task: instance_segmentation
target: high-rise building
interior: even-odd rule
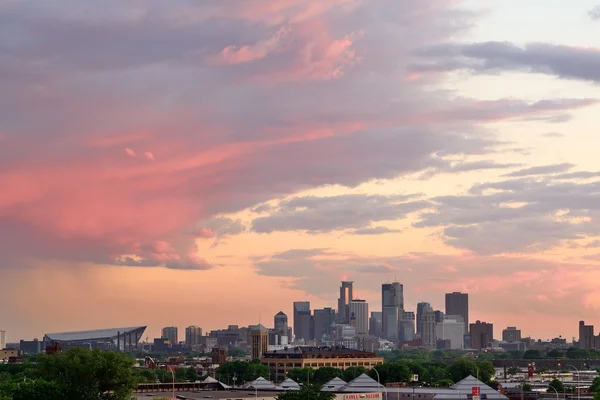
[[[171,326],[173,327],[166,327],[162,329],[162,334],[161,338],[166,339],[167,339],[169,343],[168,344],[172,346],[178,344],[178,329],[179,328]]]
[[[431,304],[427,302],[421,302],[417,304],[416,319],[416,334],[422,337],[421,334],[421,330],[422,324],[421,322],[422,316],[424,309],[426,309],[431,308]]]
[[[434,310],[430,307],[423,309],[421,317],[421,335],[423,346],[428,348],[435,349],[436,347],[436,325],[435,314]]]
[[[591,349],[595,347],[594,338],[594,325],[585,325],[585,321],[579,321],[579,349]]]
[[[464,323],[461,316],[445,316],[444,320],[436,325],[436,335],[438,340],[448,340],[450,344],[448,349],[464,349]]]
[[[251,332],[251,360],[260,360],[263,355],[268,351],[269,342],[269,333],[267,328],[260,324],[257,324]]]
[[[406,343],[411,341],[415,339],[415,312],[408,312],[404,311],[403,314],[400,326],[399,335],[399,339],[400,343]]]
[[[502,331],[502,340],[505,342],[519,342],[521,339],[521,330],[520,330],[515,327],[508,327]]]
[[[318,344],[324,343],[331,335],[331,329],[335,322],[336,314],[334,309],[328,307],[321,309],[314,309],[313,322],[314,338]]]
[[[188,326],[185,331],[185,344],[189,346],[192,346],[201,344],[202,338],[202,328],[201,328],[197,326]]]
[[[448,315],[461,316],[463,319],[465,327],[465,333],[469,332],[469,307],[468,294],[459,292],[453,292],[451,293],[446,293],[445,298],[445,314]]]
[[[348,305],[348,309],[350,316],[351,322],[355,320],[355,325],[350,325],[355,326],[357,335],[367,335],[369,328],[369,321],[368,304],[365,300],[353,299]]]
[[[369,334],[376,337],[382,337],[382,317],[383,313],[381,312],[371,312],[371,315],[369,321]]]
[[[0,330],[0,350],[2,350],[6,348],[6,331],[4,330]]]
[[[348,311],[348,305],[353,299],[353,282],[349,281],[342,281],[340,288],[340,296],[338,300],[338,310],[337,314],[338,318],[338,323],[343,324],[349,324],[350,318]]]
[[[281,311],[274,316],[274,329],[278,337],[278,345],[282,345],[287,344],[290,338],[288,336],[289,329],[288,322],[288,318],[286,314]]]
[[[382,331],[383,337],[392,340],[398,340],[398,335],[400,322],[402,318],[402,314],[404,310],[403,285],[397,282],[382,284]]]
[[[299,302],[293,302],[293,315],[294,319],[293,324],[295,341],[299,341],[302,340],[306,342],[312,339],[312,331],[311,327],[312,321],[311,314],[310,301],[301,301]]]
[[[439,323],[443,322],[445,314],[441,311],[440,310],[436,310],[434,311],[436,323]]]
[[[484,349],[489,347],[493,341],[493,324],[479,321],[470,324],[470,345],[471,349],[475,349],[479,350]]]

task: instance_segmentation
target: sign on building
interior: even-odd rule
[[[419,380],[419,375],[417,374],[413,374],[411,377],[411,382],[418,382]]]

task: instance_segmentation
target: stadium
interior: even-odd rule
[[[59,344],[62,349],[73,347],[84,347],[92,349],[129,351],[135,350],[139,341],[144,333],[146,326],[117,328],[94,330],[66,332],[60,333],[49,333],[44,335],[44,346],[51,346]]]

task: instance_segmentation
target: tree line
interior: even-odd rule
[[[363,367],[351,367],[343,370],[332,367],[322,367],[317,369],[307,368],[296,368],[288,371],[288,377],[295,381],[304,385],[312,384],[323,385],[337,376],[347,382],[352,380],[363,373],[367,373],[372,379],[377,379],[378,372],[381,384],[392,383],[410,382],[412,375],[418,375],[420,384],[427,386],[434,386],[447,387],[461,380],[470,375],[477,377],[484,382],[489,383],[494,375],[495,371],[491,361],[474,361],[464,358],[460,358],[448,364],[440,362],[425,360],[399,360],[395,362],[387,362],[381,365],[377,366],[376,370],[367,370]],[[216,372],[221,379],[236,377],[236,382],[240,384],[253,381],[259,377],[272,380],[268,367],[257,362],[234,361],[221,365]]]

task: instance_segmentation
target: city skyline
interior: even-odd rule
[[[532,337],[577,336],[579,319],[593,323],[600,310],[600,168],[596,149],[600,146],[600,48],[600,22],[592,12],[600,1],[518,0],[355,0],[157,1],[0,0],[0,80],[6,83],[0,93],[0,280],[0,327],[11,338],[31,338],[45,333],[142,324],[154,335],[163,327],[197,325],[205,331],[231,324],[248,325],[282,310],[291,318],[293,300],[308,300],[312,310],[336,306],[339,281],[356,281],[354,297],[368,301],[371,310],[379,309],[381,284],[391,276],[403,284],[405,308],[429,301],[435,310],[444,310],[444,293],[469,292],[469,321],[493,321],[495,330],[514,325]]]

